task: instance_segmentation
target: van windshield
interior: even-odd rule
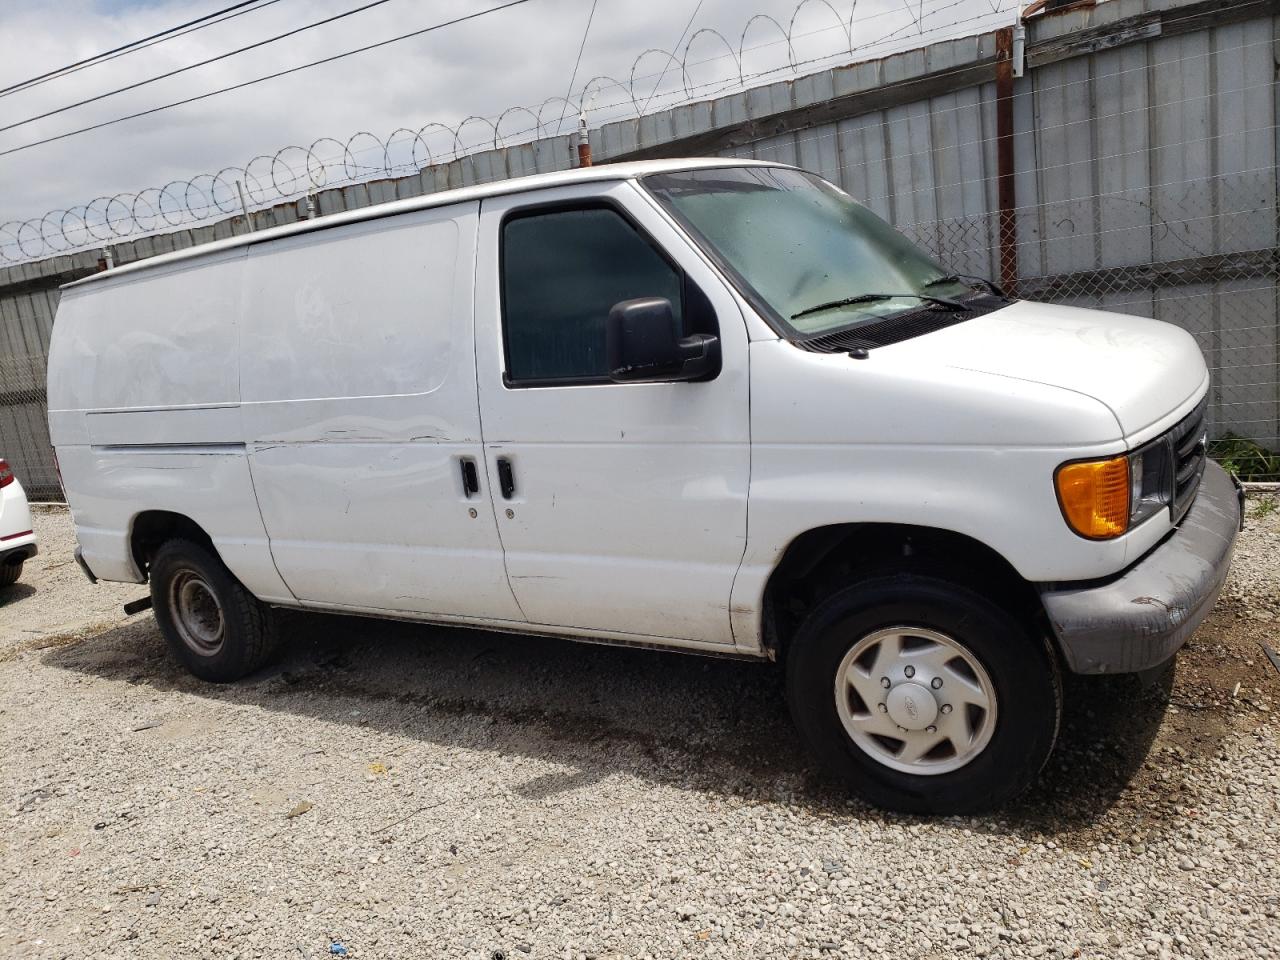
[[[641,182],[735,277],[745,296],[767,311],[781,332],[802,340],[923,308],[962,309],[959,300],[975,295],[977,281],[955,278],[897,231],[842,191],[818,177],[790,168],[744,167],[680,171],[647,176]]]

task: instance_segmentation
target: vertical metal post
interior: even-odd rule
[[[1015,79],[1023,77],[1025,70],[1025,49],[1026,29],[1021,10],[1013,28],[1013,40],[1012,51],[1013,65],[1012,72]]]
[[[578,129],[579,137],[577,149],[578,155],[578,168],[590,167],[592,163],[591,150],[587,125],[586,112],[585,108],[580,112]]]
[[[247,228],[250,232],[254,232],[255,228],[249,213],[241,181],[238,178],[235,182]]]
[[[1019,276],[1017,240],[1013,103],[1014,90],[1013,61],[1014,29],[1010,27],[998,30],[996,34],[996,75],[997,175],[999,218],[1000,284],[1010,295],[1016,295]]]

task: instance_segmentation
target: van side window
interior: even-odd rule
[[[516,215],[505,222],[502,229],[502,304],[508,381],[521,384],[607,381],[605,323],[611,307],[619,301],[643,297],[662,297],[670,300],[676,319],[682,323],[684,277],[619,213],[605,205]]]

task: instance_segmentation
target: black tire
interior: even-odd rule
[[[186,539],[171,539],[162,544],[150,562],[150,585],[155,617],[176,659],[201,680],[219,683],[235,681],[257,670],[269,660],[277,647],[278,633],[274,612],[247,591],[207,547]],[[196,600],[179,599],[185,593]],[[204,616],[194,616],[193,608]],[[216,636],[211,625],[217,624]]]
[[[932,576],[902,574],[869,580],[839,591],[815,608],[797,631],[787,657],[787,694],[792,717],[821,764],[873,805],[902,812],[929,814],[969,814],[1000,806],[1032,783],[1049,757],[1057,737],[1061,714],[1061,682],[1056,658],[1045,637],[1034,634],[1003,609],[972,590]],[[900,626],[929,629],[956,641],[984,669],[996,699],[987,743],[958,769],[925,775],[890,768],[857,743],[844,725],[836,701],[836,677],[845,658],[859,641]],[[878,702],[873,709],[885,713]]]
[[[7,586],[16,583],[23,571],[24,561],[17,561],[19,562],[0,565],[0,586]]]

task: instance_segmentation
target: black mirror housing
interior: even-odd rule
[[[682,338],[669,300],[662,298],[642,298],[618,302],[611,309],[606,323],[607,362],[611,380],[615,382],[679,382],[703,379],[718,371],[720,359],[718,337],[708,334],[697,334]]]

